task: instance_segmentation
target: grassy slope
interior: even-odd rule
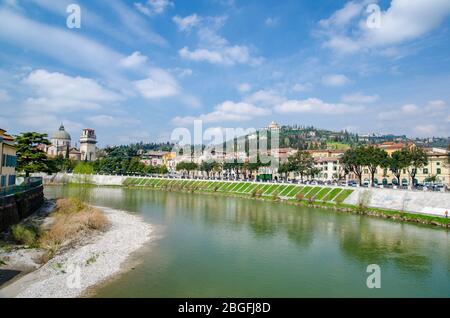
[[[291,204],[312,206],[324,208],[330,208],[342,211],[412,222],[450,227],[450,219],[441,218],[441,217],[410,213],[406,213],[401,211],[373,208],[361,207],[343,204],[343,202],[355,191],[350,189],[289,185],[263,184],[243,182],[197,181],[193,180],[175,180],[155,179],[127,178],[124,182],[124,186],[158,188],[164,187],[167,189],[204,192],[204,193],[211,192],[223,193],[223,195],[231,194],[242,197],[253,197],[255,192],[262,195],[261,200],[273,200],[276,193],[278,198],[287,196],[288,200],[282,200]],[[302,194],[304,198],[303,200],[296,199],[296,194]],[[311,202],[307,200],[312,198],[315,199]]]

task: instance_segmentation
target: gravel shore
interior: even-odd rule
[[[96,207],[104,212],[111,224],[110,229],[106,232],[91,238],[87,244],[79,247],[73,248],[55,257],[37,270],[27,275],[0,291],[0,297],[36,298],[69,298],[80,297],[89,288],[94,286],[120,272],[130,255],[141,247],[146,242],[150,240],[151,226],[138,217],[126,212],[102,207]]]

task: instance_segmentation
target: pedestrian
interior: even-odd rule
[[[445,213],[445,218],[448,218],[448,210],[446,210]]]

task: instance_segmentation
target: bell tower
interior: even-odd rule
[[[84,161],[95,161],[96,159],[96,146],[97,142],[95,132],[93,129],[83,129],[80,139],[80,144],[81,160]]]

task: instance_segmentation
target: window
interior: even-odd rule
[[[6,176],[1,176],[1,183],[0,181],[1,187],[5,187],[6,185]]]
[[[16,167],[17,163],[17,159],[16,156],[9,155],[3,154],[2,159],[2,166],[5,167]]]
[[[441,168],[437,168],[436,172],[437,170],[437,174],[441,174]]]
[[[440,166],[441,163],[440,162],[436,162],[436,165],[439,166]]]
[[[10,186],[14,186],[16,182],[16,176],[14,175],[10,175],[8,179],[9,179],[8,181],[8,185]]]
[[[428,174],[429,172],[428,168],[424,168],[423,170],[423,174]]]

